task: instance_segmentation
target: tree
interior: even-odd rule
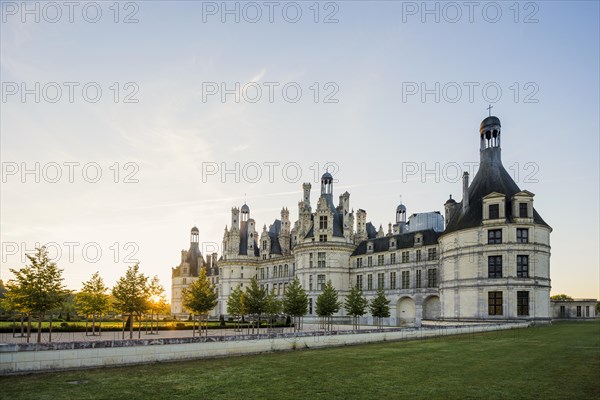
[[[27,254],[30,265],[24,267],[19,270],[10,269],[16,278],[7,282],[7,294],[11,299],[11,303],[19,310],[28,314],[29,318],[33,315],[37,315],[38,319],[38,329],[37,342],[41,342],[42,323],[45,313],[60,306],[68,294],[70,293],[63,284],[62,270],[58,268],[56,264],[50,260],[46,247],[36,248],[35,254],[31,255]],[[51,341],[51,333],[48,340]]]
[[[302,318],[308,311],[308,307],[309,301],[307,293],[301,285],[299,279],[296,277],[287,287],[282,301],[284,313],[294,318],[294,330],[300,330],[302,327]]]
[[[83,286],[81,291],[75,296],[76,305],[79,313],[86,316],[86,320],[90,316],[92,316],[92,335],[96,335],[95,328],[96,317],[101,316],[107,312],[109,308],[109,296],[107,293],[108,289],[105,285],[103,279],[99,276],[99,272],[95,272],[89,280],[82,283]],[[86,322],[86,336],[87,334],[87,320]]]
[[[265,311],[269,318],[269,324],[272,329],[273,323],[275,318],[281,312],[282,308],[282,303],[279,299],[275,293],[275,288],[273,288],[270,294],[267,296],[266,301]]]
[[[377,319],[377,326],[380,330],[382,328],[383,318],[387,318],[390,317],[390,310],[389,306],[390,302],[386,297],[382,288],[377,291],[377,295],[371,302],[370,307],[370,311],[372,316]]]
[[[202,323],[202,316],[206,315],[206,321],[208,324],[208,314],[218,303],[218,295],[214,287],[207,277],[205,268],[201,268],[198,279],[193,282],[187,288],[183,290],[183,303],[184,307],[196,314],[200,320],[200,326]],[[207,336],[208,326],[206,326],[206,334]],[[193,334],[195,336],[195,328]]]
[[[151,313],[151,321],[150,330],[153,334],[154,312],[157,316],[156,327],[156,334],[158,334],[158,314],[165,311],[167,302],[166,300],[164,287],[160,283],[159,277],[155,275],[150,282],[149,287],[149,306]]]
[[[149,295],[148,288],[148,278],[139,271],[139,263],[127,268],[125,275],[118,280],[115,286],[111,291],[115,299],[114,308],[123,314],[128,316],[130,335],[130,340],[133,336],[133,317],[136,313],[139,316],[145,312],[149,307],[148,302]]]
[[[358,317],[362,316],[365,314],[368,302],[361,289],[358,288],[358,286],[353,286],[345,300],[344,307],[348,315],[353,316],[353,329],[358,329]]]
[[[331,330],[332,322],[332,315],[340,310],[341,304],[338,299],[338,294],[331,282],[331,280],[328,280],[324,288],[322,293],[318,297],[316,303],[316,311],[317,315],[323,319],[323,325],[326,330]]]
[[[241,290],[241,286],[239,284],[230,294],[227,301],[227,313],[235,318],[237,317],[241,320],[236,323],[240,323],[242,318],[246,313],[246,297],[245,292]],[[236,330],[239,326],[235,328]]]
[[[252,315],[256,317],[258,321],[257,329],[257,333],[259,333],[261,319],[261,315],[266,312],[267,294],[265,288],[260,288],[256,279],[254,276],[251,280],[250,285],[246,289],[246,296],[247,312]]]
[[[557,300],[568,301],[572,301],[573,299],[573,298],[565,294],[557,294],[559,295],[555,295],[551,296],[551,300]]]

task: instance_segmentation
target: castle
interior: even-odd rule
[[[349,192],[342,193],[334,204],[333,177],[329,172],[322,175],[320,191],[316,204],[311,205],[311,183],[304,183],[296,221],[292,224],[288,209],[283,207],[279,218],[259,233],[247,205],[231,209],[231,226],[225,227],[221,258],[214,253],[205,260],[199,249],[199,230],[192,228],[190,249],[182,252],[180,265],[172,270],[172,313],[178,316],[187,315],[181,301],[182,290],[198,276],[199,268],[206,268],[208,276],[218,289],[220,299],[213,315],[226,315],[227,298],[235,287],[248,285],[254,276],[261,286],[282,296],[290,282],[297,276],[310,297],[308,317],[315,316],[317,298],[326,282],[330,279],[342,300],[352,285],[358,285],[370,300],[381,287],[391,302],[390,326],[406,323],[419,325],[423,319],[464,320],[511,320],[522,319],[542,322],[551,320],[550,291],[550,227],[533,207],[534,193],[520,189],[501,163],[501,123],[496,116],[488,116],[480,124],[480,166],[471,183],[467,171],[462,176],[462,201],[457,202],[450,197],[445,203],[443,217],[439,212],[417,213],[407,218],[406,206],[397,206],[395,224],[389,224],[387,232],[368,222],[366,210],[351,211]],[[362,322],[371,323],[371,316],[366,316]],[[337,316],[346,315],[342,308]]]

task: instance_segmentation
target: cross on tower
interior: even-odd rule
[[[491,116],[491,109],[494,107],[491,105],[489,105],[487,109],[489,112],[489,116]]]

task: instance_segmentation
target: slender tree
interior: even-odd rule
[[[307,293],[301,285],[299,279],[296,277],[288,286],[285,292],[282,303],[283,303],[283,309],[284,313],[294,318],[294,330],[302,330],[302,318],[308,311],[308,307],[309,301]]]
[[[218,295],[214,286],[207,277],[205,268],[201,268],[198,279],[196,280],[185,289],[183,291],[183,303],[184,307],[191,311],[199,317],[201,327],[203,316],[206,316],[206,336],[208,333],[208,313],[215,308],[218,303]],[[195,336],[195,328],[193,334]]]
[[[389,306],[390,302],[386,297],[382,288],[377,291],[377,295],[371,302],[370,307],[370,311],[372,316],[377,319],[377,327],[381,330],[383,323],[383,318],[387,318],[390,317],[390,310]]]
[[[350,292],[346,298],[344,305],[345,310],[348,315],[352,316],[353,320],[353,329],[357,330],[359,326],[358,325],[358,317],[363,316],[366,312],[368,302],[361,289],[359,289],[357,285],[350,288]]]
[[[128,316],[130,336],[130,339],[133,338],[133,319],[134,315],[141,316],[148,308],[148,301],[149,297],[148,286],[148,278],[139,271],[139,263],[127,268],[125,275],[118,280],[112,291],[115,301],[113,306],[118,311]]]
[[[81,291],[75,295],[75,302],[79,313],[86,316],[86,335],[87,333],[87,318],[92,317],[92,335],[96,334],[95,328],[96,318],[102,316],[108,311],[109,305],[109,296],[107,293],[108,289],[105,285],[103,279],[100,277],[99,272],[95,272],[89,280],[82,283],[83,286]],[[99,329],[101,330],[101,321]]]
[[[269,320],[269,325],[272,329],[273,323],[277,315],[281,313],[282,307],[282,302],[275,293],[275,288],[273,288],[271,292],[266,299],[265,311],[268,316]]]
[[[164,311],[166,307],[167,302],[166,300],[164,287],[160,284],[160,280],[156,274],[151,280],[149,286],[149,308],[151,313],[150,317],[151,321],[150,330],[152,334],[153,332],[154,315],[156,312],[156,334],[158,334],[158,314]]]
[[[247,312],[252,315],[254,315],[258,322],[257,329],[258,334],[260,330],[261,315],[265,313],[266,309],[267,298],[267,294],[265,289],[259,287],[257,280],[253,277],[251,280],[250,284],[246,289],[246,296]]]
[[[14,303],[21,311],[29,313],[29,319],[32,315],[36,315],[38,319],[38,329],[37,342],[41,342],[42,323],[45,313],[60,306],[69,293],[63,284],[62,270],[58,268],[56,264],[50,260],[46,247],[36,248],[35,254],[32,255],[26,254],[30,264],[18,270],[10,269],[16,278],[7,282],[7,287],[9,295]]]
[[[328,280],[324,288],[322,293],[318,297],[316,303],[316,309],[317,315],[321,317],[323,321],[323,325],[326,330],[331,330],[332,324],[332,315],[339,311],[341,304],[338,298],[338,294],[332,284],[331,280]]]
[[[241,320],[246,313],[246,297],[245,292],[241,290],[241,286],[239,284],[230,294],[227,301],[227,313],[233,317],[238,319],[236,322],[237,325],[235,329],[239,329],[241,322]]]

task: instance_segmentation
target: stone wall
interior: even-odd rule
[[[462,334],[466,334],[527,327],[528,323],[516,322],[514,323],[469,325],[465,326],[449,326],[430,328],[394,328],[381,331],[375,330],[319,332],[304,332],[294,333],[184,338],[175,338],[81,342],[34,343],[16,344],[0,344],[0,374],[9,374],[113,366],[166,361],[185,360],[280,351],[284,351],[359,344],[386,341],[408,340]]]

